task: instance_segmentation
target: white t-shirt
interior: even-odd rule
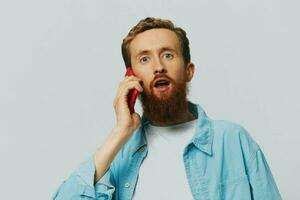
[[[154,125],[148,124],[145,128],[145,133],[148,145],[148,153],[140,168],[137,184],[133,198],[135,200],[151,200],[155,199],[158,200],[162,199],[183,200],[192,200],[193,198],[188,183],[187,177],[185,171],[183,159],[183,152],[185,147],[192,138],[195,132],[195,127],[197,119],[191,121],[166,127],[152,126]]]

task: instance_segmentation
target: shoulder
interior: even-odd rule
[[[215,136],[219,137],[223,137],[225,139],[239,139],[243,142],[256,143],[255,141],[247,129],[242,125],[232,121],[224,120],[212,120],[213,128]]]
[[[213,124],[215,132],[218,132],[218,134],[238,134],[238,133],[242,134],[249,135],[248,131],[246,131],[245,127],[240,124],[237,123],[232,121],[226,120],[211,120],[211,121]]]
[[[238,123],[226,120],[212,120],[213,127],[214,133],[214,142],[216,146],[216,149],[221,148],[221,147],[229,152],[240,151],[247,157],[249,158],[259,150],[260,148],[256,141],[253,138],[249,132],[245,127]]]

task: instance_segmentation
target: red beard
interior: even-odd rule
[[[189,88],[187,84],[186,80],[180,81],[181,82],[176,82],[172,79],[166,75],[164,76],[169,79],[170,83],[169,87],[169,91],[165,94],[160,94],[160,98],[155,94],[153,90],[153,84],[150,84],[150,93],[145,89],[141,94],[139,98],[141,102],[142,106],[144,112],[143,113],[148,120],[153,123],[160,124],[171,124],[182,116],[182,115],[188,108],[187,95],[189,92]]]

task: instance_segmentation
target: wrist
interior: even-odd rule
[[[123,140],[127,140],[131,135],[133,131],[131,128],[119,126],[114,126],[116,127],[113,127],[111,134],[114,138],[120,139]]]

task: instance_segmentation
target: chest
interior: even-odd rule
[[[242,169],[242,160],[241,163],[241,167],[231,167],[229,163],[223,162],[223,159],[214,157],[210,157],[194,148],[179,155],[173,155],[162,161],[163,157],[159,159],[151,156],[151,149],[147,150],[146,146],[140,149],[132,158],[128,164],[121,169],[118,178],[117,184],[116,199],[135,199],[136,191],[140,192],[142,190],[148,192],[152,192],[156,195],[165,195],[168,193],[176,191],[180,193],[185,192],[190,193],[190,198],[184,198],[187,199],[205,200],[216,199],[246,199],[244,200],[251,199],[249,182],[247,177]],[[175,183],[175,187],[164,187],[165,184],[174,185]],[[171,166],[176,164],[177,166],[170,170]],[[162,156],[168,156],[165,152]],[[179,189],[175,190],[177,185]]]

